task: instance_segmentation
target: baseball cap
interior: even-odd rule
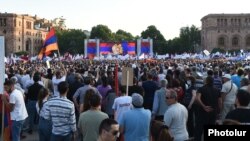
[[[137,107],[141,107],[143,104],[143,98],[140,94],[136,93],[133,93],[132,96],[132,104]]]
[[[231,79],[231,75],[230,74],[226,74],[221,77]]]

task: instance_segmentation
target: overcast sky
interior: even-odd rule
[[[248,0],[239,0],[235,1],[223,0],[40,0],[42,1],[34,0],[2,0],[0,3],[0,12],[4,12],[22,14],[36,15],[41,18],[45,18],[51,20],[55,18],[63,16],[66,20],[66,26],[69,28],[73,28],[87,30],[91,30],[93,26],[100,24],[107,25],[115,33],[119,28],[128,32],[135,36],[138,35],[150,25],[155,25],[158,30],[162,33],[167,40],[172,39],[179,36],[180,28],[193,25],[200,28],[201,26],[201,18],[209,14],[232,13],[250,13],[250,7],[249,9],[250,1]]]

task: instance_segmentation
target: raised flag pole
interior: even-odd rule
[[[61,57],[58,44],[57,43],[58,48],[57,52],[58,51],[59,62],[61,62],[61,58],[60,60]]]
[[[118,78],[118,64],[116,60],[115,71],[115,91],[117,96],[119,96],[118,93],[119,93],[119,89]]]

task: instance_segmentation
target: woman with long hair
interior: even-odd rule
[[[50,94],[49,95],[49,90],[45,88],[42,88],[39,92],[38,96],[38,100],[36,106],[37,111],[39,115],[39,122],[38,127],[39,137],[39,141],[49,141],[50,139],[51,134],[52,130],[52,125],[51,121],[44,118],[45,111],[46,107],[46,103]]]
[[[90,90],[87,90],[85,95],[84,100],[83,112],[84,112],[90,109],[90,107],[91,107],[89,102],[91,97],[95,94],[95,91],[92,89],[88,89]]]
[[[153,141],[172,141],[175,139],[170,135],[168,127],[165,124],[164,126],[164,122],[158,121],[156,120],[152,120],[151,123],[150,131],[152,136]]]

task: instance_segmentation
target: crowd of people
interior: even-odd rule
[[[198,141],[202,140],[203,131],[204,125],[227,124],[250,124],[250,66],[249,62],[245,61],[238,62],[222,60],[184,60],[167,59],[163,60],[146,60],[138,61],[134,60],[120,61],[116,60],[108,61],[95,61],[89,60],[70,62],[56,62],[52,61],[49,68],[46,63],[38,62],[6,64],[4,88],[5,92],[1,97],[6,109],[5,112],[5,117],[9,127],[10,134],[5,134],[5,140],[19,141],[24,137],[22,133],[26,130],[29,134],[33,134],[36,124],[38,127],[39,141],[108,141],[180,141],[191,140]],[[133,85],[129,87],[127,92],[126,86],[121,85],[123,77],[122,73],[123,67],[129,67],[133,68]]]

